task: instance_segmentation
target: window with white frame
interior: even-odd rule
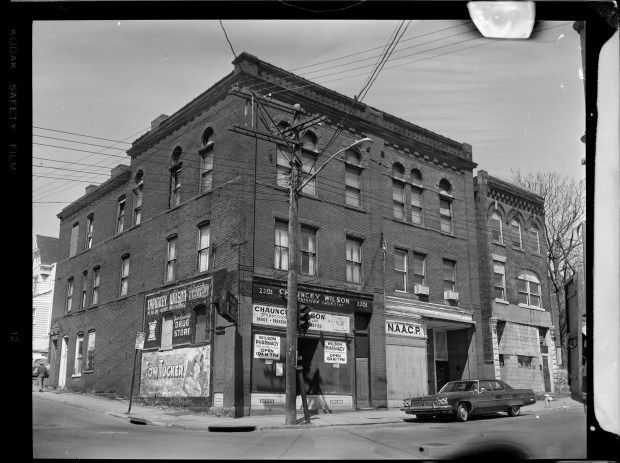
[[[210,224],[202,224],[198,226],[198,241],[197,264],[197,272],[203,272],[209,270],[210,242]]]
[[[404,168],[398,163],[394,163],[392,170],[392,174],[393,178],[392,181],[393,203],[393,217],[400,220],[405,220],[405,193]]]
[[[91,289],[92,293],[91,300],[91,305],[96,305],[98,302],[98,294],[100,278],[100,267],[96,266],[93,270],[92,277],[92,285]]]
[[[119,234],[123,232],[124,228],[125,205],[125,194],[118,199],[117,206],[116,230],[116,234]]]
[[[74,281],[73,278],[69,278],[67,282],[66,303],[66,304],[65,308],[67,313],[71,312],[72,308],[73,288]]]
[[[87,292],[88,272],[86,271],[83,272],[82,283],[81,293],[80,304],[81,308],[83,309],[87,307]]]
[[[92,242],[94,226],[94,214],[90,213],[87,217],[86,231],[85,248],[87,250],[92,248]]]
[[[274,255],[274,268],[281,270],[288,270],[289,260],[289,251],[288,228],[288,223],[279,221],[275,221],[275,232]]]
[[[449,233],[453,233],[453,219],[452,204],[453,198],[451,194],[451,185],[447,180],[443,179],[439,182],[440,208],[440,228],[442,232]]]
[[[130,256],[127,254],[121,257],[121,263],[120,288],[120,296],[125,296],[128,292],[129,268]]]
[[[416,169],[411,170],[411,180],[412,184],[411,189],[411,219],[412,223],[422,225],[424,221],[423,218],[423,195],[422,180],[421,173]]]
[[[302,179],[307,179],[316,172],[316,166],[317,156],[315,153],[307,152],[302,150],[301,157],[302,164],[301,169],[303,173]],[[305,194],[312,196],[316,196],[316,176],[315,176],[305,184],[301,191]]]
[[[78,333],[76,339],[75,357],[74,362],[73,376],[81,376],[82,372],[83,350],[83,333]]]
[[[160,336],[161,341],[160,350],[168,350],[172,349],[173,325],[173,313],[167,313],[162,316],[161,337]]]
[[[214,132],[212,128],[208,128],[203,132],[201,140],[202,147],[199,151],[201,157],[200,164],[200,192],[203,193],[211,190],[213,185],[212,184],[214,150]]]
[[[456,262],[452,260],[447,259],[443,259],[443,287],[444,291],[456,291]]]
[[[301,226],[301,264],[300,273],[306,275],[317,275],[317,262],[316,239],[316,230],[311,228]]]
[[[75,256],[77,252],[78,239],[79,231],[79,222],[73,223],[70,240],[70,244],[69,257]]]
[[[165,282],[175,281],[175,270],[177,258],[176,250],[177,236],[175,235],[167,238],[166,261],[166,265]]]
[[[395,291],[406,292],[407,290],[407,251],[398,249],[395,249],[394,254],[394,279]]]
[[[360,154],[350,149],[345,151],[345,199],[346,205],[357,208],[361,208],[361,187],[362,171],[360,168],[361,162],[361,158]]]
[[[362,280],[361,276],[362,258],[362,241],[354,238],[350,238],[346,237],[346,281],[352,283],[361,284]]]
[[[425,274],[426,268],[426,255],[419,253],[413,253],[413,279],[414,285],[426,286]]]
[[[139,225],[141,222],[142,205],[143,197],[143,173],[140,169],[135,177],[135,186],[133,190],[133,213],[132,222],[133,226]]]
[[[519,221],[515,218],[511,219],[512,239],[512,247],[516,249],[522,249],[522,241],[521,226]]]
[[[491,215],[489,222],[493,241],[499,243],[503,243],[503,235],[502,220],[501,216],[497,210],[494,210]]]
[[[94,371],[95,349],[95,330],[90,330],[88,333],[87,349],[86,353],[85,370],[90,372]]]
[[[537,227],[533,226],[530,229],[530,236],[532,245],[532,249],[531,249],[533,253],[540,254],[540,245],[539,232]]]
[[[496,300],[506,301],[505,266],[504,262],[493,260],[493,274],[494,296]]]
[[[183,150],[180,147],[176,147],[173,152],[171,161],[172,165],[170,168],[170,183],[169,206],[171,208],[178,206],[181,201],[181,175],[182,163],[180,159]]]
[[[526,270],[519,273],[517,280],[518,300],[519,304],[530,307],[542,308],[541,299],[541,284],[539,278],[531,271]]]

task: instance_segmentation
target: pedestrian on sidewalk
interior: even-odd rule
[[[47,375],[47,370],[45,366],[43,361],[41,361],[37,367],[36,370],[39,386],[39,392],[43,392],[43,388],[44,380]]]

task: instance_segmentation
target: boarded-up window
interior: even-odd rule
[[[73,226],[71,233],[70,244],[70,248],[69,257],[71,257],[75,255],[77,251],[78,238],[79,228],[79,224],[77,221]]]

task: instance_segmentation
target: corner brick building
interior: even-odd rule
[[[398,406],[407,395],[433,393],[447,381],[486,374],[484,327],[490,318],[479,296],[480,225],[475,201],[471,145],[459,143],[367,106],[243,53],[234,62],[234,71],[171,116],[158,116],[148,133],[136,140],[127,152],[131,166],[118,166],[103,185],[88,188],[85,195],[60,212],[60,247],[51,335],[51,385],[129,395],[136,356],[135,394],[143,397],[180,398],[204,407],[234,408],[237,414],[278,413],[284,410],[284,396],[288,252],[288,148],[269,140],[268,135],[304,123],[300,135],[303,172],[312,173],[342,149],[303,190],[299,201],[300,243],[298,302],[310,306],[311,326],[297,343],[310,408],[327,410]],[[374,140],[369,149],[345,149],[363,136]],[[265,115],[248,90],[257,91],[270,116]],[[136,355],[137,332],[144,333],[141,352]]]

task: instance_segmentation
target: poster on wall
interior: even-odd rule
[[[324,348],[324,363],[342,364],[346,364],[347,360],[346,343],[341,341],[336,341],[326,340]]]
[[[350,333],[350,317],[347,315],[329,314],[310,310],[310,318],[309,331],[321,332],[327,332]],[[285,308],[258,304],[254,304],[253,309],[253,323],[266,326],[286,328],[287,322],[287,309]]]
[[[210,397],[210,345],[194,348],[175,349],[163,352],[144,352],[142,357],[141,372],[140,395],[145,396],[178,397]]]
[[[271,335],[255,334],[254,358],[265,359],[280,360],[280,337]]]

